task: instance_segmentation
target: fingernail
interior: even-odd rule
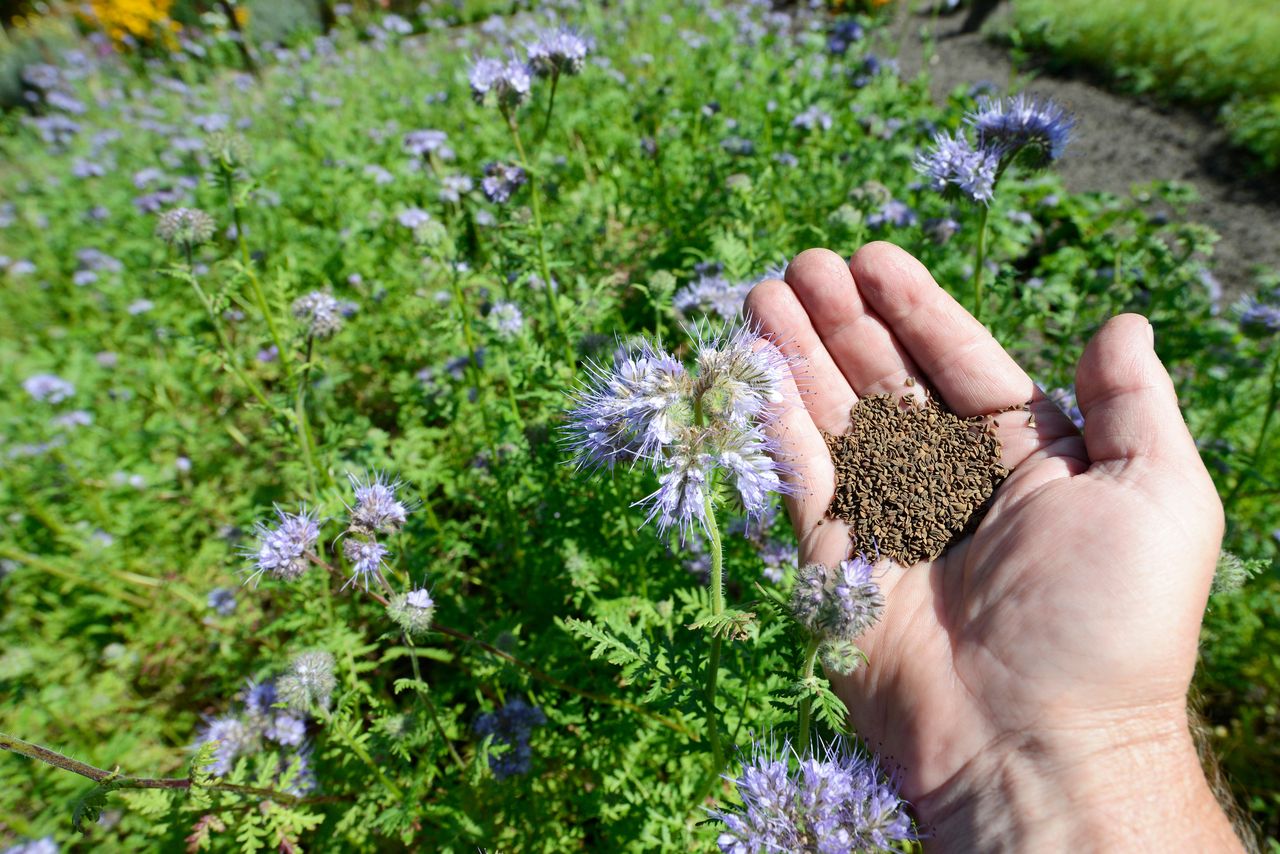
[[[1155,337],[1154,327],[1148,319],[1148,330],[1149,343],[1154,349]]]

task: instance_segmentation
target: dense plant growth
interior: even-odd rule
[[[371,18],[343,14],[331,34],[289,47],[255,46],[256,78],[229,51],[207,63],[189,49],[140,62],[76,51],[25,69],[34,109],[4,117],[0,231],[0,747],[27,755],[1,757],[0,842],[85,837],[96,849],[339,850],[686,850],[753,837],[764,797],[751,767],[787,776],[799,754],[847,785],[822,825],[857,829],[849,845],[910,847],[915,833],[883,766],[857,748],[821,669],[858,667],[857,635],[881,605],[865,564],[797,568],[794,541],[775,501],[784,481],[765,433],[787,364],[738,317],[748,288],[811,244],[848,254],[870,239],[891,239],[915,253],[1069,409],[1073,368],[1090,332],[1122,309],[1146,313],[1228,510],[1231,553],[1209,611],[1196,694],[1236,796],[1271,836],[1280,835],[1277,537],[1280,282],[1268,278],[1238,304],[1212,276],[1213,233],[1180,218],[1186,190],[1159,184],[1130,197],[1068,194],[1049,170],[1070,123],[1048,106],[962,90],[937,107],[923,79],[902,80],[873,22],[710,2],[594,4],[460,25],[450,6]],[[887,805],[872,823],[859,807]]]

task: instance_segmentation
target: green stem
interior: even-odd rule
[[[522,167],[527,175],[530,190],[531,208],[533,219],[540,274],[542,279],[553,324],[565,347],[566,362],[571,366],[575,363],[574,353],[563,320],[553,286],[545,244],[545,231],[541,208],[540,194],[537,176],[531,167],[522,142],[514,113],[507,109],[504,114]]]
[[[515,396],[515,386],[513,374],[508,356],[505,348],[499,348],[500,362],[506,379],[508,403],[515,423],[519,432],[524,433],[524,423],[519,411],[517,400]]]
[[[807,754],[809,749],[811,721],[812,694],[806,694],[800,701],[798,716],[798,752],[802,760]],[[820,644],[819,640],[816,636],[811,638],[806,648],[804,660],[802,679],[806,684],[814,675],[816,658]]]
[[[1255,439],[1248,466],[1241,470],[1231,491],[1224,501],[1224,508],[1228,515],[1246,483],[1257,473],[1273,419],[1277,409],[1280,405],[1280,345],[1273,346],[1272,360],[1268,376],[1270,386],[1262,424]]]
[[[258,307],[268,327],[269,333],[277,349],[282,366],[285,368],[286,376],[292,377],[291,359],[271,312],[261,283],[254,270],[251,258],[249,254],[240,213],[240,208],[234,196],[233,178],[230,172],[226,170],[224,180],[225,190],[231,207],[237,242],[241,257],[241,263],[250,281]]]
[[[707,671],[706,696],[708,736],[711,748],[714,773],[718,774],[724,765],[724,757],[719,730],[719,714],[716,703],[717,684],[720,665],[722,642],[722,635],[717,631],[712,635]],[[724,611],[723,592],[723,558],[721,538],[716,520],[712,496],[712,485],[708,484],[705,502],[705,511],[711,561],[711,606],[713,616],[719,616]]]
[[[539,144],[544,140],[549,129],[557,88],[559,76],[558,71],[553,73],[548,100],[548,103],[542,127],[538,138]]]
[[[109,783],[113,788],[186,790],[193,787],[191,778],[149,778],[121,775],[117,771],[109,771],[78,761],[45,747],[0,732],[0,750],[12,752],[85,777],[98,783]],[[273,800],[285,804],[300,804],[333,802],[351,800],[351,796],[300,797],[269,789],[224,783],[214,783],[197,788],[243,794]]]
[[[309,377],[313,352],[314,336],[308,334],[306,342],[306,355],[305,360],[297,376],[297,386],[295,410],[295,423],[307,470],[309,492],[314,500],[317,495],[317,485],[315,473],[315,448],[306,408],[305,398]]]
[[[233,372],[259,401],[279,417],[284,415],[280,409],[270,402],[261,388],[244,373],[237,360],[218,318],[215,308],[195,277],[191,277],[189,281],[205,308],[223,351],[227,363]]]
[[[987,247],[987,235],[990,204],[982,204],[981,208],[978,237],[975,255],[975,261],[972,279],[974,295],[974,303],[973,316],[981,322],[983,303],[983,277]]]
[[[406,644],[410,650],[410,658],[415,679],[419,686],[417,693],[420,699],[423,700],[433,724],[452,757],[459,770],[465,773],[466,765],[447,735],[439,719],[435,705],[428,694],[421,686],[425,685],[422,678],[419,665],[417,649],[410,635],[407,631],[402,634]]]

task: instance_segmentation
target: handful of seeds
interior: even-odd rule
[[[851,410],[851,426],[844,435],[824,434],[835,467],[835,491],[828,513],[850,523],[854,554],[888,556],[904,566],[935,558],[979,523],[993,493],[1010,472],[1000,464],[1000,446],[990,421],[982,416],[962,420],[929,398],[923,407],[914,405],[909,394],[901,404],[891,395],[876,395],[859,400]]]

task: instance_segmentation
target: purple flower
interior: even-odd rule
[[[404,210],[397,214],[397,221],[402,226],[414,230],[420,229],[432,221],[431,213],[419,208],[413,207]]]
[[[382,474],[371,474],[362,479],[348,472],[348,478],[355,494],[355,505],[348,507],[350,518],[349,528],[353,531],[369,536],[377,532],[394,533],[404,526],[409,508],[397,498],[396,493],[401,483],[389,480]]]
[[[343,304],[327,291],[313,291],[295,300],[292,306],[293,316],[306,325],[307,335],[317,338],[324,338],[330,336],[342,328],[345,313]]]
[[[795,116],[791,123],[792,127],[808,130],[815,130],[828,131],[832,126],[833,120],[831,115],[818,107],[814,105]]]
[[[526,100],[530,92],[532,80],[529,67],[512,56],[506,62],[490,58],[479,58],[473,63],[468,76],[473,97],[478,104],[485,104],[493,100],[503,110],[515,109]]]
[[[1261,337],[1280,331],[1280,306],[1265,303],[1253,296],[1245,296],[1236,306],[1240,316],[1239,322],[1241,329],[1247,333]]]
[[[501,338],[510,339],[520,334],[524,324],[524,318],[519,306],[512,302],[500,301],[494,304],[489,314],[489,320]]]
[[[1028,152],[1032,165],[1039,169],[1062,156],[1075,123],[1072,117],[1051,100],[1040,102],[1024,94],[1010,98],[999,99],[986,96],[979,97],[977,109],[966,117],[969,124],[976,129],[979,147],[997,149],[1012,155],[1024,150]]]
[[[527,175],[524,169],[517,165],[495,162],[484,165],[481,188],[486,198],[491,202],[498,204],[504,204],[509,200],[514,191],[527,182]]]
[[[94,421],[91,413],[84,410],[72,410],[53,417],[50,421],[50,425],[56,429],[70,430],[91,425]]]
[[[380,578],[382,564],[389,551],[375,540],[364,540],[350,538],[343,541],[344,554],[352,566],[352,575],[344,587],[361,583],[367,591],[370,579]]]
[[[733,282],[718,274],[702,275],[701,277],[675,293],[673,300],[674,307],[681,318],[687,319],[695,313],[715,315],[724,320],[735,320],[741,317],[745,298],[753,286],[751,282]]]
[[[867,218],[867,225],[872,228],[881,228],[887,226],[902,228],[914,225],[917,221],[917,215],[908,205],[895,199],[891,199],[884,203],[881,209]]]
[[[788,491],[776,444],[761,428],[777,415],[772,409],[783,400],[782,385],[790,370],[789,362],[773,345],[760,341],[751,327],[737,327],[723,336],[697,342],[697,371],[692,373],[669,354],[646,341],[617,353],[611,370],[592,365],[589,384],[577,394],[567,430],[580,467],[611,466],[619,461],[642,462],[659,474],[659,487],[639,503],[648,507],[647,521],[655,520],[660,533],[675,527],[684,541],[696,527],[705,527],[710,487],[718,475],[734,487],[749,518],[767,513],[771,493]]]
[[[575,75],[581,71],[589,49],[588,42],[572,30],[567,28],[543,31],[535,41],[526,47],[529,66],[538,77],[550,77],[562,74]]]
[[[229,616],[235,612],[237,604],[233,591],[227,588],[218,587],[208,593],[207,601],[208,607],[220,616]]]
[[[248,579],[255,582],[264,574],[288,581],[296,580],[307,568],[319,538],[319,522],[304,508],[296,514],[287,514],[277,507],[276,511],[279,518],[279,524],[273,527],[261,522],[255,524],[255,534],[258,540],[256,547],[245,554],[253,559],[254,567]]]
[[[442,159],[448,160],[453,158],[455,152],[447,145],[448,137],[446,132],[432,129],[423,129],[409,132],[404,136],[402,144],[405,152],[418,157],[424,157],[434,153]]]
[[[1056,388],[1049,391],[1046,396],[1064,413],[1079,430],[1084,430],[1084,417],[1077,401],[1074,384],[1062,388]]]
[[[958,134],[939,133],[935,136],[933,148],[916,156],[915,168],[928,178],[932,189],[939,192],[955,189],[974,202],[989,203],[993,196],[1002,151],[998,148],[974,148],[967,138]]]
[[[450,203],[458,203],[463,195],[470,192],[474,186],[474,182],[471,177],[464,175],[447,175],[441,181],[441,188],[438,194],[439,201]]]
[[[23,389],[36,401],[57,404],[69,398],[75,394],[75,388],[73,384],[53,374],[35,374],[23,381]]]
[[[546,724],[546,717],[542,710],[527,703],[519,697],[512,697],[505,706],[493,712],[482,714],[475,723],[475,732],[482,737],[491,736],[493,745],[505,746],[507,751],[489,755],[490,765],[495,777],[500,780],[515,775],[527,773],[531,768],[532,750],[529,742],[533,728]]]
[[[270,720],[265,730],[264,734],[267,739],[281,745],[292,746],[298,746],[302,744],[305,738],[306,730],[306,724],[303,719],[285,712],[278,712]]]
[[[197,737],[197,746],[215,741],[219,743],[214,752],[213,761],[206,767],[214,776],[226,776],[232,769],[235,759],[256,749],[258,745],[258,738],[251,728],[240,718],[232,715],[224,715],[207,721]]]
[[[791,606],[793,615],[813,636],[825,641],[854,641],[878,620],[884,608],[884,598],[873,576],[873,565],[861,555],[842,561],[834,570],[822,564],[810,564],[800,569],[793,592]]]
[[[812,755],[800,757],[786,740],[779,749],[774,743],[756,743],[739,776],[728,779],[735,785],[743,806],[735,810],[710,810],[711,816],[726,825],[716,840],[721,852],[752,854],[756,852],[817,852],[837,854],[890,849],[894,843],[917,839],[898,792],[898,779],[882,770],[875,758],[854,753],[843,740],[837,739],[827,744],[817,744]]]
[[[864,28],[855,20],[850,18],[837,21],[833,26],[828,36],[827,43],[827,49],[831,54],[844,55],[852,43],[859,41],[864,37]]]

